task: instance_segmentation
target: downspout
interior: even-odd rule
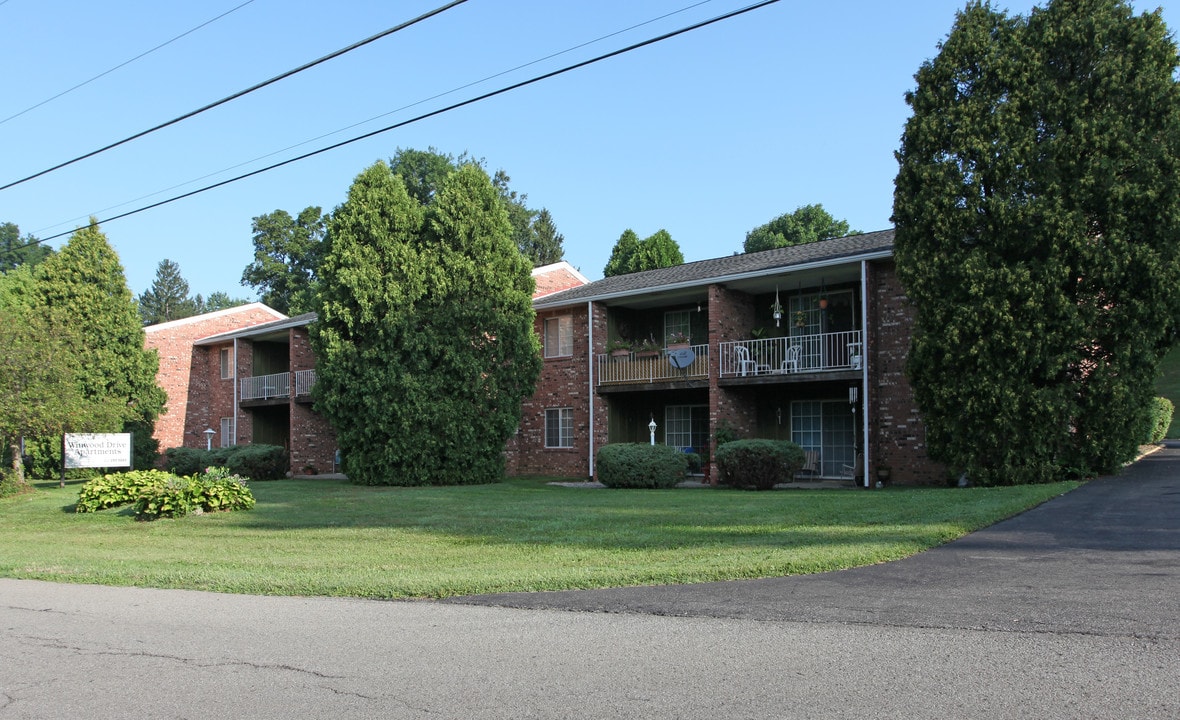
[[[868,371],[870,354],[869,349],[869,334],[867,284],[867,261],[861,259],[861,312],[863,335],[861,351],[862,357],[862,387],[861,391],[862,403],[862,440],[863,454],[862,471],[864,475],[863,484],[865,488],[870,487],[869,421],[870,413],[869,381]]]
[[[238,337],[234,337],[233,354],[233,418],[231,430],[233,437],[232,446],[237,446],[237,423],[240,410],[239,405],[239,398],[240,392],[238,370],[239,360],[238,356],[239,352]]]
[[[593,479],[595,470],[594,463],[594,437],[595,427],[594,394],[594,365],[595,359],[593,349],[593,301],[587,301],[588,321],[588,389],[587,396],[589,407],[588,461],[589,477]]]

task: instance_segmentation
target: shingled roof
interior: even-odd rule
[[[663,288],[710,284],[740,278],[768,275],[806,266],[825,264],[843,260],[851,261],[864,256],[892,255],[894,231],[890,229],[759,252],[739,254],[683,264],[666,268],[611,277],[547,296],[534,302],[534,308],[560,307],[570,304],[650,292]]]

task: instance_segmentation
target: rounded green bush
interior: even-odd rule
[[[684,480],[688,462],[686,455],[675,447],[634,443],[621,443],[603,446],[596,455],[596,467],[598,480],[608,487],[621,488],[669,488]]]
[[[805,454],[801,447],[789,441],[762,439],[732,441],[719,446],[715,458],[719,471],[721,482],[735,487],[762,490],[772,489],[776,484],[790,482],[805,462]]]

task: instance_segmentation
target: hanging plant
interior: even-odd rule
[[[771,307],[772,315],[777,328],[783,315],[783,309],[779,297],[779,291],[776,285],[776,292],[774,302]]]
[[[805,312],[801,310],[795,313],[795,323],[796,327],[802,328],[807,325]]]

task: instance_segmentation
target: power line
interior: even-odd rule
[[[98,214],[136,203],[265,159],[344,132],[460,91],[574,51],[684,12],[709,3],[713,0],[701,0],[695,3],[612,32],[536,59],[410,103],[397,108],[299,142],[171,186],[34,231],[33,235]]]
[[[133,210],[96,221],[101,224],[124,218],[270,171],[363,140],[524,87],[687,33],[776,3],[780,0],[762,0],[762,1],[629,46],[534,77],[400,122],[301,155]],[[68,235],[75,231],[65,231],[39,239],[11,249],[15,250]]]
[[[0,120],[0,125],[5,123],[61,97],[152,53],[208,25],[255,1],[247,0],[240,4],[203,23],[180,34],[138,55],[92,77],[21,111]],[[0,5],[8,1],[4,0]]]
[[[23,183],[109,150],[167,127],[241,97],[334,58],[428,19],[467,1],[468,0],[454,0],[449,3],[377,34],[248,88],[192,111],[108,145],[0,187],[1,191]]]

